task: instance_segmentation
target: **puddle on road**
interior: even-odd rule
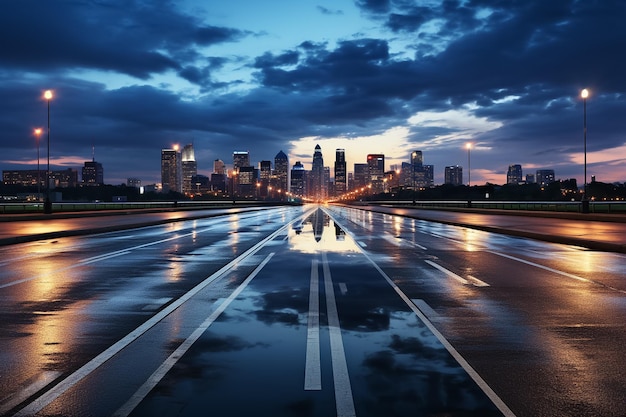
[[[304,253],[315,253],[321,250],[329,252],[348,252],[355,253],[360,252],[359,248],[356,244],[336,222],[327,214],[323,210],[319,208],[301,222],[294,224],[289,232],[289,243],[290,249]]]

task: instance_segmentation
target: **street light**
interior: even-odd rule
[[[471,186],[471,166],[470,155],[470,151],[472,147],[472,143],[467,143],[466,146],[468,154],[468,186],[472,187]]]
[[[44,93],[44,97],[47,101],[48,128],[47,137],[48,135],[47,144],[47,162],[46,185],[47,193],[45,202],[44,203],[44,213],[49,214],[52,212],[52,203],[50,197],[50,101],[53,97],[53,94],[51,90],[46,90]]]
[[[581,96],[583,100],[583,125],[584,147],[584,185],[582,203],[582,213],[589,213],[589,201],[587,198],[587,126],[586,105],[586,101],[589,95],[589,91],[586,88],[581,91]]]
[[[40,196],[41,192],[40,187],[41,183],[40,174],[40,137],[42,133],[42,129],[41,128],[37,128],[35,129],[34,130],[34,134],[36,138],[37,146],[37,197],[37,201],[41,200]]]
[[[467,206],[469,209],[472,205],[471,200],[471,166],[470,151],[472,147],[472,143],[467,143],[466,145],[468,156],[468,199]]]

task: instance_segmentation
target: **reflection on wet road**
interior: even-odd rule
[[[297,416],[404,416],[623,415],[626,409],[623,389],[622,347],[626,343],[624,257],[352,209],[314,206],[279,208],[259,213],[244,213],[77,239],[63,239],[14,246],[0,273],[1,318],[0,415],[56,415],[177,416],[214,415]]]

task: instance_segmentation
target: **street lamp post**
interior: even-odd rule
[[[471,143],[467,143],[466,146],[467,150],[468,162],[468,202],[467,204],[468,208],[471,207],[471,164],[470,153],[472,145]]]
[[[48,214],[52,213],[52,204],[50,196],[50,100],[52,99],[53,95],[51,90],[46,90],[44,93],[44,97],[47,101],[47,114],[48,118],[47,141],[47,161],[46,184],[46,199],[44,203],[44,213]]]
[[[41,200],[40,195],[41,197],[41,189],[40,166],[40,137],[42,132],[42,128],[37,128],[33,130],[36,137],[37,147],[37,201],[40,202]]]
[[[471,143],[467,143],[466,145],[468,158],[468,187],[471,187],[471,167],[470,152],[472,145]]]
[[[586,103],[589,93],[588,89],[583,89],[581,92],[581,96],[583,100],[583,128],[584,150],[584,180],[583,197],[581,201],[582,205],[582,213],[589,213],[589,201],[587,197],[587,124]]]

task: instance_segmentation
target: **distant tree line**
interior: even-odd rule
[[[397,189],[387,193],[368,196],[362,199],[377,200],[409,200],[413,199],[428,200],[487,200],[510,201],[560,201],[581,200],[582,192],[578,187],[575,179],[561,181],[557,181],[544,186],[538,184],[504,185],[487,184],[468,187],[464,185],[458,186],[447,184],[421,190],[417,192],[407,189]],[[64,201],[88,202],[98,201],[109,202],[121,197],[129,201],[176,201],[191,200],[188,196],[172,191],[166,193],[148,192],[141,195],[138,188],[122,185],[83,186],[63,188],[56,188],[54,192],[61,192]],[[626,183],[615,183],[611,184],[594,181],[587,185],[587,197],[596,201],[626,199]],[[37,191],[37,186],[28,186],[6,185],[0,182],[0,196],[15,196],[29,194],[35,195]],[[219,200],[230,197],[209,195],[194,196],[194,200]],[[46,190],[41,190],[44,195]]]
[[[510,201],[560,201],[581,200],[583,191],[578,188],[575,178],[568,180],[556,181],[544,186],[537,184],[510,184],[500,185],[492,184],[478,185],[469,187],[465,185],[458,186],[446,184],[424,189],[414,192],[408,189],[394,190],[389,193],[374,195],[366,198],[372,200],[410,200],[414,198],[422,200],[487,200]],[[587,184],[587,198],[599,201],[608,200],[626,199],[626,183],[609,184],[595,181]]]

